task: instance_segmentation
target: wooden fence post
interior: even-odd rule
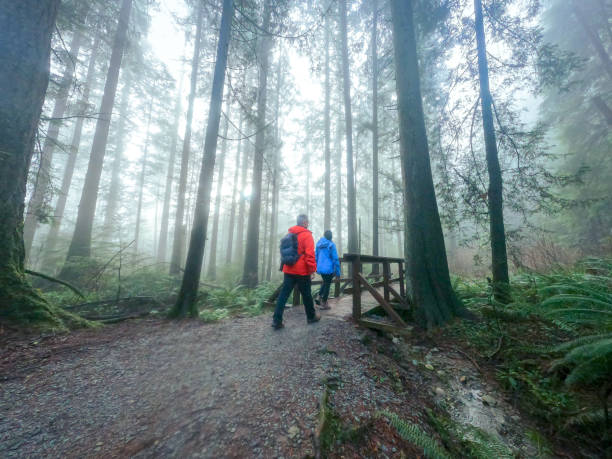
[[[360,284],[359,275],[361,268],[360,257],[357,255],[352,261],[352,269],[353,291],[353,320],[360,320],[361,316],[361,291]]]
[[[299,289],[297,284],[295,284],[293,294],[293,306],[298,306],[300,303],[300,294]]]
[[[399,267],[399,275],[400,281],[399,279],[400,287],[400,295],[404,298],[406,297],[405,286],[405,274],[403,261],[398,263]]]
[[[388,261],[384,261],[383,264],[383,281],[384,297],[385,301],[389,302],[390,298],[389,286],[390,276],[391,278],[390,271],[390,265]]]

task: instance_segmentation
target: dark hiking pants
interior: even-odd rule
[[[315,313],[311,289],[311,280],[310,276],[304,276],[285,273],[282,287],[277,300],[276,307],[274,312],[273,321],[275,324],[282,323],[284,309],[286,302],[294,288],[296,283],[302,296],[306,314],[308,320],[315,318]]]
[[[323,282],[319,291],[319,298],[320,296],[322,302],[324,303],[328,299],[330,291],[330,287],[332,282],[333,276],[333,274],[321,274],[321,276],[323,280]]]

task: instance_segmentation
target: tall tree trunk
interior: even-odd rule
[[[217,251],[220,215],[221,209],[222,192],[224,176],[225,160],[227,153],[228,140],[227,139],[231,109],[230,92],[229,87],[226,102],[226,119],[224,123],[222,146],[219,163],[214,213],[210,251],[209,264],[207,273],[207,277],[212,280],[216,280]]]
[[[90,158],[80,202],[74,233],[68,252],[67,261],[75,257],[89,257],[91,253],[92,230],[100,180],[114,102],[123,53],[127,42],[127,36],[132,0],[122,0],[117,29],[115,34],[105,87],[98,120],[96,126]],[[67,262],[62,270],[62,277],[70,277],[70,270]]]
[[[225,264],[231,264],[233,257],[233,248],[234,230],[236,219],[236,205],[237,207],[236,197],[239,191],[238,186],[239,173],[241,168],[242,131],[243,123],[243,116],[241,110],[239,125],[239,133],[240,139],[236,150],[235,165],[233,184],[232,197],[229,221],[228,230],[227,250],[225,260]]]
[[[243,275],[241,283],[247,287],[254,288],[258,281],[260,219],[262,191],[262,176],[265,142],[266,121],[265,117],[267,93],[267,80],[269,53],[271,41],[270,37],[267,33],[270,22],[270,0],[264,0],[263,27],[264,34],[260,36],[258,57],[259,67],[259,76],[257,110],[257,128],[253,166],[253,180],[247,232],[247,242],[245,254]]]
[[[377,46],[378,0],[373,0],[372,4],[373,12],[373,22],[371,40],[372,64],[372,163],[373,184],[372,203],[372,222],[373,226],[372,233],[372,253],[375,257],[379,255],[379,186],[378,143],[378,69]],[[379,265],[375,263],[372,267],[372,273],[378,274],[379,270]]]
[[[311,200],[310,195],[311,195],[310,178],[310,170],[311,156],[309,152],[306,152],[306,213],[309,217],[310,219],[310,204]]]
[[[260,269],[262,273],[262,277],[266,278],[265,277],[265,273],[269,239],[268,234],[269,224],[271,220],[271,212],[270,185],[271,179],[270,174],[267,174],[266,181],[266,186],[264,210],[264,216],[263,235],[262,239],[263,243],[263,247],[261,260],[262,260]]]
[[[161,222],[157,258],[158,262],[166,263],[167,253],[168,232],[169,222],[169,210],[171,198],[172,187],[174,176],[174,169],[176,158],[176,154],[178,139],[178,131],[181,108],[181,102],[183,82],[182,71],[178,90],[174,116],[174,120],[169,159],[165,187],[164,200],[162,209]]]
[[[204,154],[201,170],[196,204],[194,214],[194,223],[191,235],[185,270],[179,294],[172,313],[176,316],[184,316],[188,314],[194,317],[198,315],[198,311],[196,301],[206,239],[207,226],[210,208],[210,199],[217,144],[228,50],[233,14],[233,0],[223,0],[223,5],[216,60],[214,71],[207,128],[205,137]]]
[[[247,200],[246,196],[244,194],[247,184],[247,173],[249,169],[248,166],[251,158],[249,145],[248,142],[244,148],[244,158],[242,164],[241,189],[240,199],[238,213],[238,217],[236,245],[236,254],[239,262],[244,262],[244,239],[245,219]],[[250,123],[246,124],[250,126]],[[250,201],[250,196],[248,200]]]
[[[52,173],[53,155],[55,147],[58,142],[60,128],[64,122],[63,118],[65,113],[76,67],[76,63],[83,39],[83,35],[78,27],[74,34],[70,45],[69,56],[66,60],[64,71],[59,87],[43,147],[37,177],[32,195],[29,201],[24,224],[24,241],[27,259],[30,254],[35,232],[37,228],[39,216],[45,216],[45,201],[48,197]]]
[[[275,111],[275,123],[272,172],[272,191],[271,228],[269,234],[269,246],[267,266],[265,277],[266,281],[270,281],[271,277],[274,257],[272,253],[278,253],[273,250],[276,241],[278,229],[278,210],[280,179],[280,156],[279,152],[280,146],[280,131],[279,124],[280,102],[280,93],[282,86],[282,73],[281,68],[282,56],[282,52],[279,52],[276,73]]]
[[[185,131],[183,142],[178,192],[172,253],[169,271],[171,275],[178,275],[182,263],[183,253],[183,249],[185,241],[186,227],[184,223],[185,203],[185,194],[187,190],[187,184],[188,166],[190,155],[190,146],[192,130],[193,108],[196,91],[201,42],[201,33],[203,17],[203,0],[197,0],[197,6],[196,32],[192,62],[189,97]]]
[[[422,321],[429,327],[442,324],[462,310],[461,304],[452,289],[448,268],[441,224],[439,217],[431,170],[419,80],[417,52],[412,10],[413,0],[391,0],[391,5],[395,62],[397,96],[398,100],[400,143],[404,192],[408,213],[405,220],[405,227],[408,238],[410,258],[406,261],[417,314]]]
[[[329,13],[325,18],[325,86],[324,91],[325,95],[324,110],[324,155],[325,167],[324,178],[325,186],[324,209],[324,230],[330,229],[331,225],[331,159],[330,136],[330,54],[329,50],[330,46]]]
[[[119,108],[114,156],[112,165],[110,185],[107,193],[103,227],[105,235],[110,235],[116,222],[117,210],[119,206],[119,199],[121,188],[121,172],[123,155],[125,147],[126,125],[128,119],[130,91],[132,86],[132,74],[128,71],[124,73],[125,81],[121,93],[121,100]]]
[[[342,210],[343,208],[342,203],[343,199],[342,192],[342,159],[341,136],[341,125],[340,118],[339,116],[336,125],[335,145],[336,149],[336,215],[336,221],[337,243],[338,254],[342,257],[343,249],[343,235]]]
[[[138,254],[141,219],[142,204],[143,198],[144,185],[146,173],[146,166],[148,154],[150,131],[150,127],[152,112],[152,98],[149,102],[147,121],[146,133],[144,149],[142,160],[142,164],[139,185],[139,191],[134,238],[134,253]]]
[[[492,270],[495,298],[499,301],[507,302],[509,293],[509,281],[507,255],[503,211],[503,190],[502,175],[498,157],[492,110],[492,99],[489,87],[488,65],[487,61],[485,37],[481,0],[474,0],[475,16],[475,25],[477,44],[480,93],[487,166],[489,175],[488,198],[488,206],[490,225],[490,232],[492,256]]]
[[[241,156],[242,140],[241,138],[238,142],[234,164],[235,164],[231,204],[228,228],[228,232],[225,262],[227,264],[231,264],[233,257],[233,250],[234,228],[236,221],[236,208],[237,204],[236,197],[239,191],[238,188],[238,182],[240,170]],[[242,137],[243,117],[241,110],[239,125],[239,136]]]
[[[80,146],[81,137],[84,123],[86,121],[85,114],[89,106],[89,96],[95,75],[95,68],[100,44],[101,36],[99,28],[95,35],[90,56],[85,84],[83,90],[82,96],[77,106],[81,116],[77,118],[73,133],[68,159],[65,167],[61,186],[46,242],[44,267],[51,266],[55,263],[50,259],[53,257],[66,204],[73,176],[75,166]]]
[[[18,321],[27,324],[42,322],[61,327],[62,323],[51,306],[32,288],[24,274],[25,253],[22,232],[26,183],[38,124],[49,79],[49,59],[51,47],[51,37],[60,0],[0,0],[0,87],[2,91],[2,102],[0,106],[0,150],[2,154],[0,161],[0,232],[2,239],[0,246],[0,320]]]
[[[356,196],[353,157],[352,128],[352,120],[350,90],[350,81],[347,30],[347,21],[346,0],[339,0],[340,31],[341,35],[342,57],[343,87],[346,131],[346,157],[347,179],[347,192],[348,248],[349,253],[357,253],[358,249],[358,236],[356,210]]]

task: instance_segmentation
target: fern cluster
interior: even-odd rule
[[[422,449],[426,458],[431,459],[451,459],[450,455],[440,443],[414,423],[408,422],[400,418],[397,414],[387,411],[382,411],[381,414],[388,419],[390,423],[398,432],[401,437],[406,440]]]

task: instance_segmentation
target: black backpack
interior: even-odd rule
[[[298,252],[298,241],[296,233],[289,233],[283,237],[280,242],[280,249],[281,269],[283,265],[292,266],[298,261],[301,256]]]

